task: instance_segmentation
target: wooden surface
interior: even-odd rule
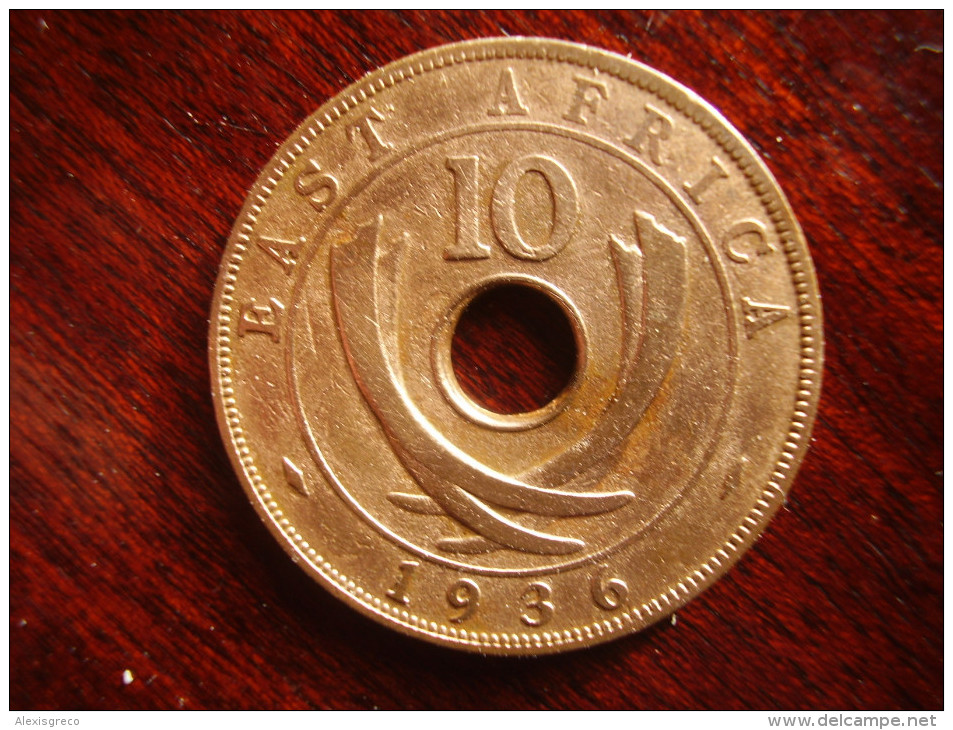
[[[942,14],[538,13],[165,14],[74,14],[21,11],[11,14],[10,363],[10,699],[12,708],[578,708],[939,708],[942,696]],[[634,57],[672,76],[714,104],[755,145],[783,187],[811,245],[823,293],[827,348],[824,389],[813,442],[787,505],[736,569],[667,624],[595,649],[537,660],[488,659],[451,652],[391,633],[343,606],[292,565],[250,508],[221,444],[209,394],[206,348],[210,297],[223,246],[249,187],[281,141],[315,108],[362,74],[408,53],[447,41],[504,33],[546,35],[584,42]]]

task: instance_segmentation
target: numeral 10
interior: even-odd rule
[[[578,216],[579,208],[576,187],[569,173],[564,166],[552,158],[541,155],[525,155],[508,164],[494,185],[489,212],[493,231],[500,244],[510,255],[524,260],[543,261],[559,253],[570,241]],[[444,250],[444,258],[451,260],[483,259],[490,256],[491,247],[480,240],[480,159],[476,156],[461,156],[447,158],[446,166],[453,173],[456,205],[455,243]],[[551,192],[553,203],[553,222],[548,240],[540,243],[527,242],[520,232],[516,217],[516,191],[522,176],[535,171],[544,178]]]

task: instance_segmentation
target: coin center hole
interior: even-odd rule
[[[577,366],[579,353],[571,322],[563,308],[548,294],[529,286],[518,284],[503,284],[480,293],[467,306],[459,318],[451,343],[451,357],[454,374],[463,391],[481,407],[501,415],[527,413],[543,407],[559,396],[570,384]]]

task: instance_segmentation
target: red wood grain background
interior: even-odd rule
[[[942,708],[942,354],[943,13],[540,12],[84,14],[15,11],[10,18],[10,290],[10,701],[13,709],[198,708]],[[811,245],[823,293],[827,346],[824,389],[813,442],[787,506],[736,569],[667,624],[594,649],[541,659],[511,660],[462,655],[395,634],[345,608],[291,564],[250,508],[220,442],[209,394],[206,343],[211,292],[223,247],[246,192],[279,144],[302,119],[351,81],[384,63],[442,42],[500,34],[544,35],[584,42],[634,57],[674,77],[713,103],[752,142],[781,182]],[[476,337],[463,346],[496,357],[493,340]]]

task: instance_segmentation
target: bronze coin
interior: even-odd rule
[[[798,224],[771,174],[737,132],[701,98],[651,68],[607,52],[556,40],[507,38],[458,43],[425,51],[388,65],[348,88],[305,121],[279,149],[248,196],[226,248],[213,304],[210,347],[213,394],[226,447],[253,506],[292,558],[334,595],[387,626],[447,646],[486,653],[534,654],[579,648],[634,632],[672,613],[723,574],[756,538],[783,501],[808,442],[820,387],[822,340],[820,304],[810,256]],[[496,413],[479,404],[456,382],[450,341],[467,305],[499,287],[529,288],[563,312],[577,357],[568,385],[554,399],[529,413]]]

